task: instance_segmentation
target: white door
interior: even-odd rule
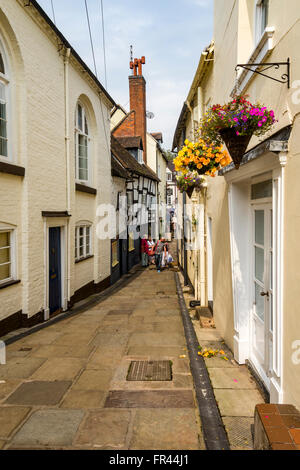
[[[261,205],[253,206],[253,247],[252,251],[253,261],[253,300],[251,338],[252,351],[252,358],[259,372],[267,387],[269,386],[269,376],[272,369],[273,325],[273,287],[272,283],[273,269],[272,211],[272,204],[263,204]]]

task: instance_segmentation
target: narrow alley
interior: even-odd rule
[[[0,369],[0,448],[9,449],[38,448],[67,449],[188,449],[195,450],[204,448],[197,408],[194,398],[193,384],[176,290],[174,271],[157,272],[149,268],[144,271],[140,269],[128,284],[92,308],[39,331],[16,342],[7,347],[7,364]],[[131,363],[135,361],[152,361],[166,361],[162,373],[171,364],[171,380],[145,381],[127,380]]]

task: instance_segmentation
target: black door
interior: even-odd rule
[[[55,312],[61,308],[61,254],[60,231],[60,227],[49,228],[49,302],[50,314]]]
[[[127,243],[127,239],[120,239],[120,261],[121,275],[123,275],[127,273],[128,271],[127,261],[128,248]]]

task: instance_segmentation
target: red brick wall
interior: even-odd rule
[[[143,76],[139,75],[137,76],[130,76],[129,79],[130,105],[130,110],[135,110],[135,135],[142,137],[144,153],[144,160],[147,164],[146,145],[146,86],[146,82]]]
[[[115,137],[135,136],[135,113],[131,113],[113,133]]]

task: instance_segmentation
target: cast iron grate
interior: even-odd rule
[[[165,361],[132,361],[129,367],[127,378],[127,381],[172,381],[172,376],[171,361]]]

